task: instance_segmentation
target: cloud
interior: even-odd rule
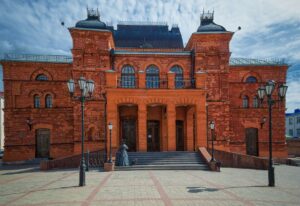
[[[178,24],[182,34],[184,43],[186,43],[192,33],[196,31],[200,23],[200,15],[203,9],[208,10],[215,10],[215,22],[223,26],[230,31],[236,31],[238,26],[243,27],[241,31],[236,32],[231,42],[231,46],[232,56],[255,57],[263,58],[274,57],[286,58],[290,63],[295,65],[300,63],[300,39],[299,35],[300,31],[300,17],[299,12],[300,4],[300,0],[291,0],[287,1],[277,0],[225,0],[221,1],[211,0],[117,0],[45,0],[41,1],[29,0],[22,0],[16,1],[6,0],[2,0],[0,6],[0,53],[10,52],[14,53],[53,54],[71,54],[72,43],[70,35],[66,27],[73,27],[78,20],[86,19],[86,6],[93,7],[98,7],[101,13],[101,19],[106,22],[111,22],[115,27],[118,21],[155,21],[166,22],[170,25],[174,24]],[[288,92],[288,107],[293,108],[298,105],[295,102],[300,93],[296,86],[297,80],[289,78],[293,75],[288,75],[288,83],[291,85]],[[289,74],[299,71],[299,67],[293,67],[289,69]],[[65,22],[66,28],[60,25],[61,20]]]

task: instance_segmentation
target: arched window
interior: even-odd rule
[[[249,106],[249,100],[248,96],[243,96],[243,100],[242,98],[243,101],[242,103],[243,105],[242,104],[243,108],[248,108]]]
[[[254,96],[253,101],[253,106],[254,108],[258,108],[259,106],[259,101],[257,96]]]
[[[253,76],[249,76],[248,78],[247,76],[246,83],[257,83],[257,78]]]
[[[175,66],[173,66],[170,70],[170,71],[175,73],[175,88],[183,88],[184,86],[183,75],[183,71],[181,67],[177,65]]]
[[[121,71],[121,87],[124,88],[135,88],[135,72],[133,67],[129,65],[127,65],[123,67]]]
[[[49,93],[47,96],[46,94],[45,101],[46,108],[52,108],[52,97]]]
[[[37,81],[47,81],[48,79],[48,77],[47,76],[43,74],[39,74],[36,78]]]
[[[34,108],[40,108],[40,99],[39,95],[34,95]]]
[[[146,70],[146,88],[159,88],[159,81],[160,83],[159,76],[159,69],[154,65],[149,66]]]

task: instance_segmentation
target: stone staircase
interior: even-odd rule
[[[115,166],[115,170],[121,171],[130,170],[210,170],[205,162],[200,156],[199,152],[181,152],[128,152],[130,166],[125,167]]]

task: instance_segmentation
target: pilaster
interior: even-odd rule
[[[139,104],[138,107],[138,137],[137,144],[138,142],[137,150],[140,152],[148,151],[147,150],[147,144],[146,129],[147,131],[146,124],[147,114],[146,105],[144,104]]]
[[[168,104],[167,107],[167,118],[168,136],[168,151],[176,151],[176,114],[175,105],[173,104]]]

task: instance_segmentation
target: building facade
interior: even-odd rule
[[[75,26],[69,29],[73,42],[72,57],[61,56],[7,55],[1,60],[4,70],[5,106],[5,132],[6,136],[4,161],[13,161],[44,157],[55,158],[79,153],[81,141],[81,122],[80,103],[70,98],[66,82],[70,79],[78,80],[82,76],[95,82],[95,90],[91,101],[86,102],[85,111],[85,149],[92,150],[103,149],[109,142],[106,126],[110,121],[113,125],[112,138],[112,147],[116,150],[124,138],[130,151],[194,151],[201,147],[209,147],[211,139],[208,122],[213,120],[216,126],[215,137],[215,145],[217,149],[259,156],[268,156],[268,125],[260,122],[268,115],[267,105],[259,103],[256,93],[257,88],[272,78],[279,84],[285,83],[288,66],[281,61],[232,58],[229,46],[234,33],[213,22],[213,13],[202,13],[201,18],[201,25],[191,36],[186,46],[184,46],[179,28],[174,25],[170,30],[167,24],[133,23],[119,23],[116,29],[101,22],[98,11],[88,10],[88,19],[77,22]],[[274,105],[273,121],[274,125],[273,148],[275,157],[287,157],[284,125],[285,107],[284,103]]]
[[[286,132],[286,136],[289,137],[294,137],[299,138],[300,136],[300,109],[296,109],[295,108],[294,113],[287,113],[286,116],[286,126],[285,124]]]

